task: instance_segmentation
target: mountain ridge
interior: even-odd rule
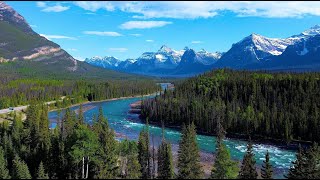
[[[212,53],[208,52],[203,49],[197,52],[195,52],[196,56],[194,57],[193,61],[185,63],[181,62],[183,57],[187,51],[195,51],[186,47],[181,50],[175,50],[171,48],[166,45],[162,45],[157,51],[153,52],[145,52],[141,54],[138,58],[134,59],[130,59],[130,63],[128,59],[120,62],[118,66],[108,67],[108,68],[121,71],[128,72],[144,74],[158,74],[158,75],[171,73],[176,74],[181,74],[185,72],[185,69],[180,67],[184,64],[183,66],[189,66],[191,67],[186,69],[195,69],[192,67],[194,64],[198,64],[199,69],[194,72],[201,72],[205,69],[209,69],[206,66],[214,64],[221,56],[223,53],[218,52]],[[103,67],[103,63],[106,63],[106,58],[98,58],[95,57],[91,58],[86,58],[85,60],[86,62],[96,66]],[[110,61],[106,64],[113,64]]]
[[[57,44],[36,33],[30,26],[23,16],[21,15],[4,2],[0,2],[0,71],[2,75],[6,74],[11,76],[24,77],[39,77],[82,78],[105,79],[119,79],[136,77],[139,78],[145,77],[115,71],[93,66],[85,62],[79,61],[74,58]]]

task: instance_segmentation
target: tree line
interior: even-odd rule
[[[204,172],[200,162],[200,152],[196,137],[196,127],[194,123],[183,125],[176,166],[174,166],[171,145],[163,136],[161,143],[157,149],[151,145],[148,122],[140,133],[138,141],[125,140],[121,141],[116,140],[115,133],[109,126],[108,121],[103,115],[101,106],[98,115],[93,116],[93,125],[86,124],[81,105],[78,114],[68,109],[63,117],[59,119],[56,128],[49,130],[48,107],[42,104],[31,104],[27,110],[27,121],[21,121],[20,117],[16,116],[11,126],[5,122],[1,124],[0,133],[0,179],[57,179],[110,179],[114,178],[135,179],[153,179],[157,178],[170,179],[176,178],[181,179],[204,178]],[[211,174],[210,179],[257,179],[258,175],[251,141],[249,141],[246,152],[241,163],[231,160],[230,152],[224,143],[225,132],[220,119],[216,126],[217,137],[215,159]],[[320,172],[319,168],[320,148],[315,144],[312,148],[305,150],[300,150],[286,178],[319,178]],[[273,170],[268,152],[266,152],[266,157],[261,172],[261,177],[265,179],[271,179],[273,175]]]
[[[63,102],[58,102],[55,106],[59,108],[62,107],[66,107],[69,105],[86,101],[93,101],[121,97],[137,95],[142,95],[152,93],[158,91],[159,87],[151,80],[110,80],[106,81],[98,80],[60,80],[50,79],[28,78],[24,79],[8,78],[0,78],[0,109],[22,105],[27,105],[33,101],[40,102],[44,102],[58,100],[63,96],[66,96]]]
[[[159,123],[163,121],[166,126],[181,126],[183,123],[188,124],[194,122],[199,131],[211,134],[216,134],[214,125],[219,118],[224,126],[228,135],[240,135],[251,136],[252,138],[273,139],[281,140],[288,143],[294,140],[316,142],[320,142],[320,90],[320,73],[277,73],[238,71],[226,69],[220,69],[203,74],[185,81],[176,85],[175,90],[168,90],[153,99],[144,100],[142,104],[142,118],[149,118],[150,123]]]

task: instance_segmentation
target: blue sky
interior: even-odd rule
[[[320,2],[240,2],[155,2],[74,2],[32,2],[20,2],[6,2],[22,15],[36,32],[57,43],[77,59],[82,59],[95,56],[114,56],[122,60],[139,57],[145,51],[156,51],[164,44],[176,50],[180,50],[187,46],[198,51],[202,48],[210,52],[219,51],[223,52],[229,50],[232,44],[253,33],[273,38],[284,38],[301,32],[315,25],[320,23]]]

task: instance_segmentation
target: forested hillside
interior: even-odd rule
[[[180,125],[184,123],[194,122],[199,131],[215,134],[215,129],[216,121],[220,119],[228,135],[235,134],[251,135],[253,137],[281,139],[287,142],[294,140],[315,141],[319,142],[320,138],[320,118],[319,114],[320,102],[320,73],[303,73],[299,74],[285,73],[274,73],[239,71],[235,71],[223,69],[210,72],[190,79],[179,85],[172,91],[166,91],[161,95],[151,100],[145,100],[143,103],[142,116],[149,118],[150,122],[159,122],[163,121],[167,125]]]
[[[92,101],[103,100],[113,98],[148,94],[156,92],[160,88],[151,80],[108,80],[104,81],[98,80],[83,80],[79,79],[71,80],[63,80],[35,78],[12,79],[0,78],[0,109],[7,108],[11,106],[26,105],[33,101],[42,102],[52,101],[60,99],[62,96],[66,96],[64,106],[86,101]]]

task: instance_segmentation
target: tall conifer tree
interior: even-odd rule
[[[261,177],[264,179],[272,179],[273,171],[272,166],[270,162],[269,152],[267,151],[266,155],[265,156],[265,161],[264,159],[261,171]]]
[[[165,140],[164,135],[164,125],[162,128],[162,141],[158,149],[158,171],[157,169],[159,179],[173,179],[174,177],[174,172],[172,156],[171,148],[171,144]]]
[[[183,124],[182,131],[182,135],[181,139],[179,143],[178,158],[178,178],[181,179],[198,179],[203,177],[203,172],[202,167],[200,163],[200,154],[198,145],[196,139],[196,133],[195,126],[193,123],[187,127]]]
[[[242,179],[257,179],[258,174],[256,170],[255,164],[256,162],[254,158],[253,147],[253,145],[251,141],[251,138],[249,138],[249,141],[247,147],[247,151],[244,156],[242,163],[241,169],[239,174],[239,178]]]

